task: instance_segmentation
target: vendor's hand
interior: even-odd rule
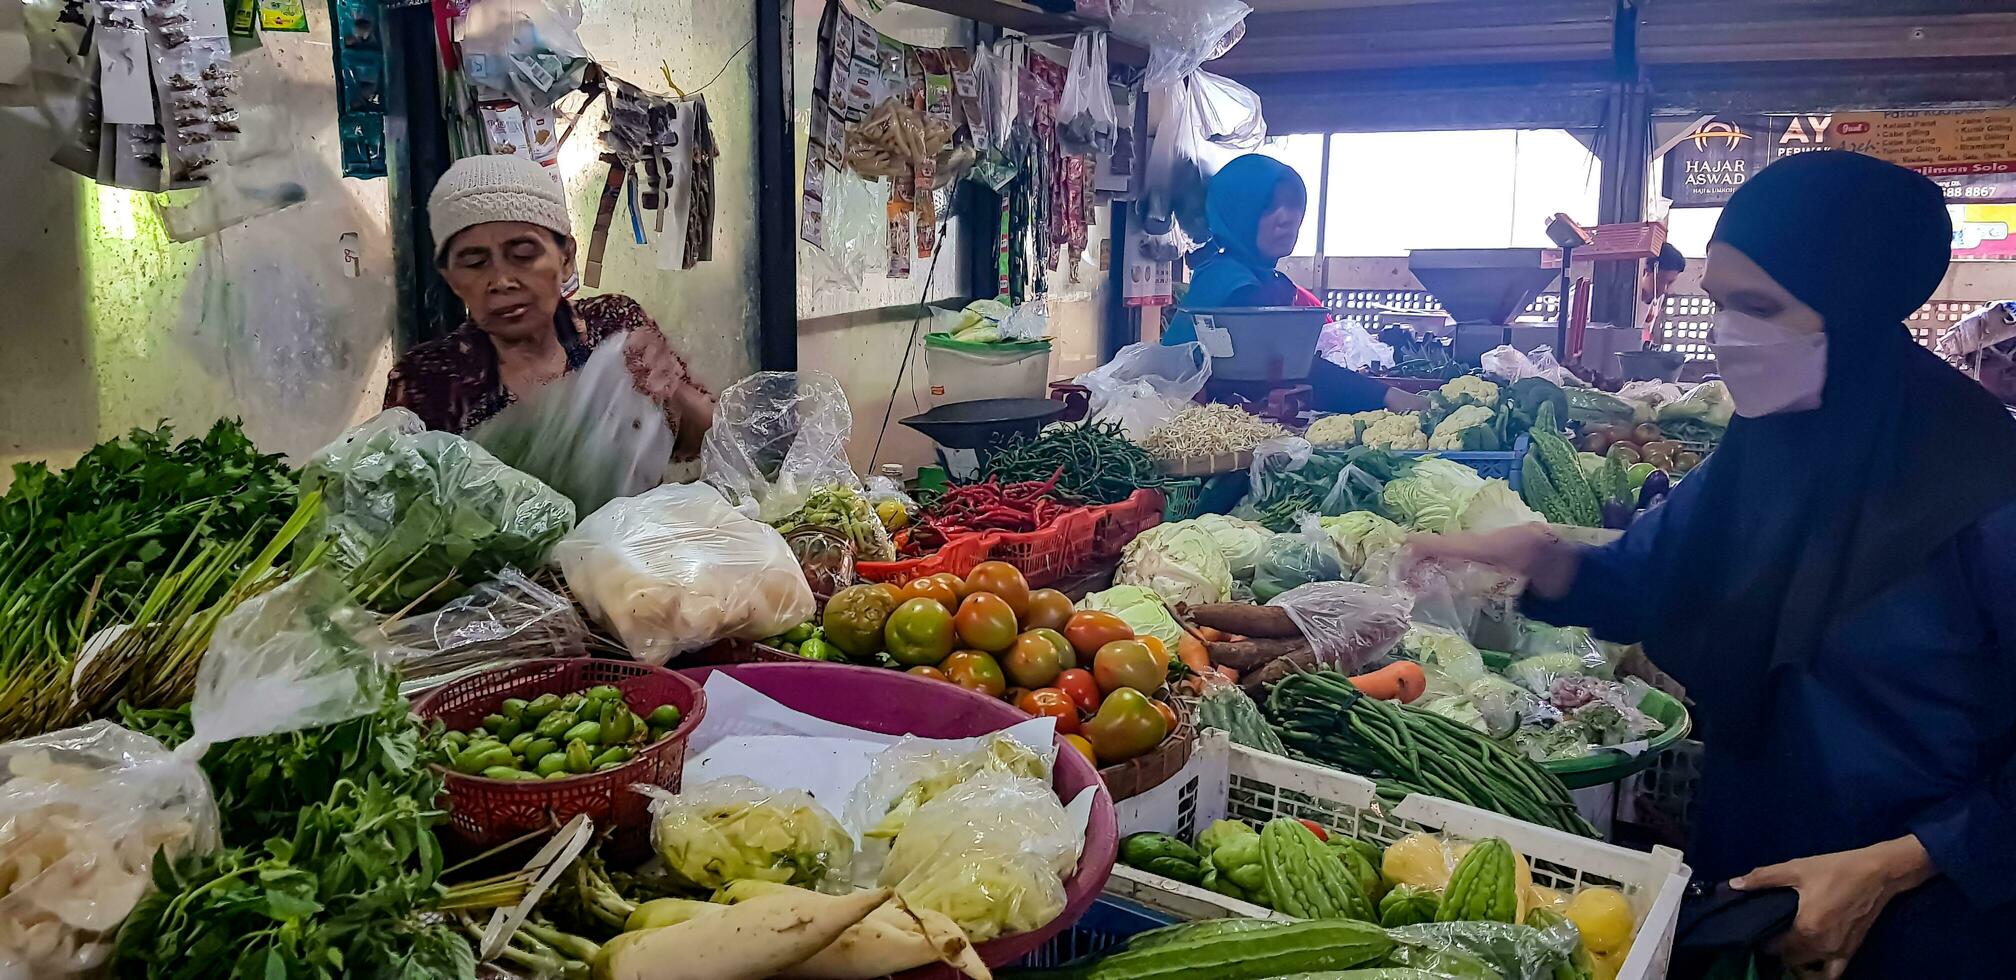
[[[1562,541],[1545,524],[1524,524],[1494,531],[1438,535],[1422,534],[1410,535],[1402,567],[1403,575],[1411,577],[1415,569],[1425,564],[1448,565],[1475,563],[1528,579],[1528,589],[1543,597],[1554,598],[1566,593],[1572,582],[1580,554],[1577,548]]]
[[[1832,979],[1842,976],[1871,926],[1891,899],[1926,882],[1935,871],[1928,854],[1916,837],[1909,835],[1868,847],[1798,859],[1757,869],[1729,884],[1740,891],[1790,886],[1800,894],[1793,929],[1781,940],[1780,957],[1798,975]]]

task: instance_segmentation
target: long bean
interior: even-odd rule
[[[1377,781],[1381,799],[1396,802],[1412,792],[1441,796],[1567,832],[1595,837],[1595,829],[1579,815],[1559,779],[1485,735],[1429,712],[1366,697],[1336,671],[1316,671],[1293,675],[1276,685],[1265,708],[1292,754],[1307,761],[1364,775]]]

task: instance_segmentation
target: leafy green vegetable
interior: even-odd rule
[[[1382,509],[1397,522],[1415,529],[1435,533],[1445,533],[1457,529],[1460,518],[1471,497],[1484,487],[1483,478],[1467,466],[1446,459],[1431,458],[1420,461],[1408,476],[1388,483],[1381,494]]]
[[[1150,589],[1136,585],[1117,585],[1104,591],[1087,595],[1078,605],[1078,609],[1110,612],[1124,620],[1137,635],[1152,635],[1162,642],[1168,650],[1174,650],[1184,633],[1170,613],[1162,598]]]
[[[1115,585],[1136,585],[1144,587],[1169,602],[1212,603],[1227,601],[1233,585],[1233,576],[1215,538],[1192,521],[1157,526],[1144,531],[1124,548],[1113,580]]]
[[[1463,509],[1459,522],[1460,529],[1466,531],[1491,531],[1522,524],[1544,522],[1545,518],[1527,505],[1505,480],[1486,479],[1483,487],[1473,495]]]
[[[1320,519],[1319,525],[1337,546],[1344,563],[1354,575],[1363,570],[1374,556],[1404,546],[1406,537],[1405,529],[1368,509]]]
[[[1257,563],[1252,589],[1255,599],[1264,603],[1289,590],[1308,583],[1336,581],[1346,576],[1343,559],[1336,545],[1328,536],[1312,526],[1312,530],[1301,533],[1276,535]]]
[[[385,611],[400,610],[423,598],[427,607],[439,606],[502,567],[532,568],[541,562],[548,548],[575,526],[574,504],[533,477],[506,466],[477,444],[443,431],[414,431],[393,412],[373,420],[312,460],[301,476],[303,490],[323,493],[324,512],[297,546],[297,553],[327,544],[328,560],[367,606]]]
[[[14,739],[111,713],[121,695],[165,703],[187,698],[199,641],[184,659],[139,660],[125,656],[101,657],[73,692],[73,660],[89,638],[114,623],[173,624],[195,616],[239,586],[239,574],[261,560],[260,546],[279,532],[296,506],[296,490],[281,457],[259,453],[236,420],[217,421],[202,438],[175,441],[170,428],[140,429],[91,449],[66,471],[52,472],[45,463],[16,464],[13,482],[0,504],[0,738]]]

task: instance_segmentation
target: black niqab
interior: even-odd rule
[[[1915,172],[1856,153],[1824,150],[1782,159],[1757,174],[1731,198],[1712,239],[1740,250],[1787,290],[1823,315],[1828,339],[1827,377],[1819,409],[1733,420],[1724,442],[1692,480],[1705,480],[1685,525],[1664,528],[1660,559],[1674,562],[1676,589],[1650,652],[1672,644],[1689,651],[1688,662],[1716,664],[1709,677],[1682,677],[1711,717],[1738,721],[1767,708],[1772,688],[1811,666],[1831,624],[1923,566],[1936,551],[1983,517],[2016,499],[2016,423],[1986,391],[1912,340],[1902,321],[1930,297],[1949,265],[1951,228],[1940,189]]]

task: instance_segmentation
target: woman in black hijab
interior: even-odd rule
[[[1429,558],[1480,560],[1527,576],[1526,612],[1556,623],[1588,626],[1608,640],[1643,643],[1651,659],[1689,688],[1707,747],[1688,859],[1698,877],[1748,888],[1795,887],[1801,907],[1782,951],[1800,975],[1898,978],[2010,976],[2016,951],[2016,608],[2016,423],[1979,387],[1913,342],[1901,322],[1931,296],[1948,267],[1951,228],[1939,189],[1919,174],[1858,154],[1833,150],[1788,157],[1758,173],[1730,200],[1710,245],[1702,285],[1719,306],[1711,344],[1739,415],[1713,457],[1612,545],[1591,549],[1561,542],[1536,524],[1490,534],[1424,540],[1416,550]]]

